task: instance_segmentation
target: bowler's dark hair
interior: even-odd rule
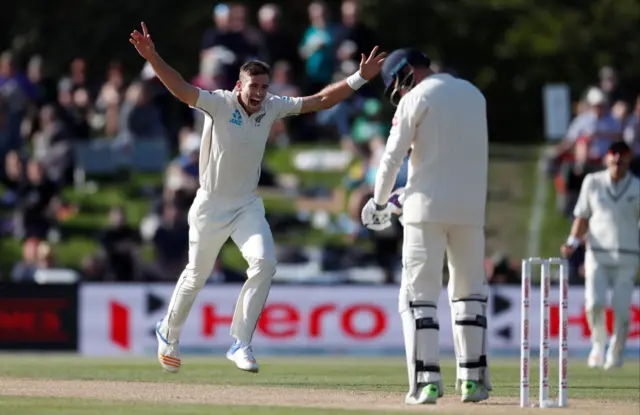
[[[271,76],[271,69],[269,65],[264,62],[256,60],[252,60],[243,64],[240,69],[240,73],[245,73],[250,76],[265,75]]]

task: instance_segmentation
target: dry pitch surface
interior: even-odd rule
[[[492,362],[493,394],[488,402],[477,404],[462,404],[453,393],[454,366],[450,361],[443,365],[446,394],[435,406],[406,407],[402,402],[406,387],[406,372],[402,359],[340,358],[262,358],[261,373],[256,375],[240,372],[229,362],[218,358],[184,357],[182,372],[174,375],[162,371],[154,359],[92,359],[73,356],[1,355],[0,360],[0,415],[93,414],[230,414],[347,414],[423,412],[449,414],[480,414],[537,413],[539,409],[520,410],[518,406],[519,382],[518,361],[496,359]],[[603,414],[636,415],[640,413],[640,366],[637,361],[627,363],[625,367],[615,372],[605,372],[587,369],[582,361],[575,360],[569,369],[569,408],[548,410],[565,414]],[[557,383],[551,382],[553,398],[557,389]],[[557,369],[552,367],[553,380],[557,379]],[[537,383],[537,373],[533,370],[532,379]]]

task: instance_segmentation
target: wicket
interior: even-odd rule
[[[540,321],[539,404],[540,408],[555,406],[555,404],[549,402],[549,372],[548,368],[549,356],[550,319],[549,305],[551,272],[551,266],[556,264],[559,268],[560,279],[559,288],[560,306],[559,349],[559,390],[557,407],[566,407],[568,400],[567,394],[568,336],[568,276],[569,270],[567,260],[560,258],[527,258],[522,261],[521,314],[521,345],[520,390],[520,408],[530,407],[529,399],[530,389],[530,337],[529,333],[530,321],[530,299],[532,266],[539,265],[541,270],[540,315]]]

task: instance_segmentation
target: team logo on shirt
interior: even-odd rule
[[[255,125],[258,126],[259,126],[262,120],[266,114],[267,113],[263,113],[259,115],[258,115],[255,120]]]
[[[237,108],[232,115],[232,119],[229,120],[229,123],[236,124],[234,125],[242,126],[243,122],[242,121],[242,116],[239,110]]]

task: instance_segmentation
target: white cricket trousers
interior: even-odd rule
[[[486,328],[486,305],[488,294],[488,287],[484,267],[485,239],[483,227],[423,222],[421,223],[404,223],[403,260],[403,272],[399,298],[399,311],[407,328],[404,333],[408,364],[412,364],[411,359],[425,360],[435,367],[439,359],[439,335],[437,330],[423,336],[418,336],[414,346],[410,340],[411,332],[410,310],[413,309],[413,317],[418,319],[416,303],[428,307],[421,313],[437,321],[437,309],[442,287],[445,251],[447,255],[449,274],[448,292],[451,303],[452,321],[458,366],[458,378],[475,380],[484,378],[483,372],[486,368],[485,332]],[[439,380],[439,374],[426,376],[425,381]],[[419,351],[417,357],[412,353],[411,347],[417,347],[425,353]],[[489,381],[487,374],[484,381]],[[409,376],[413,376],[410,369]]]
[[[449,275],[448,292],[450,299],[482,298],[486,299],[488,295],[488,287],[484,267],[485,242],[484,229],[480,227],[422,222],[404,224],[403,259],[403,273],[401,285],[400,312],[410,307],[407,301],[424,301],[438,303],[441,291],[445,253],[447,254]]]
[[[611,303],[614,314],[614,322],[612,342],[608,352],[609,358],[616,359],[621,358],[628,335],[630,321],[630,309],[636,275],[638,268],[634,263],[627,264],[609,265],[598,260],[592,252],[588,251],[585,256],[585,307],[591,332],[591,341],[593,346],[604,348],[608,337],[606,329],[605,313],[608,303],[608,296],[609,288],[612,289]]]
[[[248,264],[247,279],[240,292],[233,317],[230,333],[234,338],[246,343],[250,343],[259,318],[265,305],[276,268],[275,248],[270,228],[266,220],[263,202],[257,195],[247,200],[226,200],[199,189],[188,214],[189,230],[189,260],[176,285],[165,320],[168,328],[168,338],[170,342],[179,340],[180,331],[200,290],[212,273],[216,259],[223,244],[230,238],[237,245]]]

